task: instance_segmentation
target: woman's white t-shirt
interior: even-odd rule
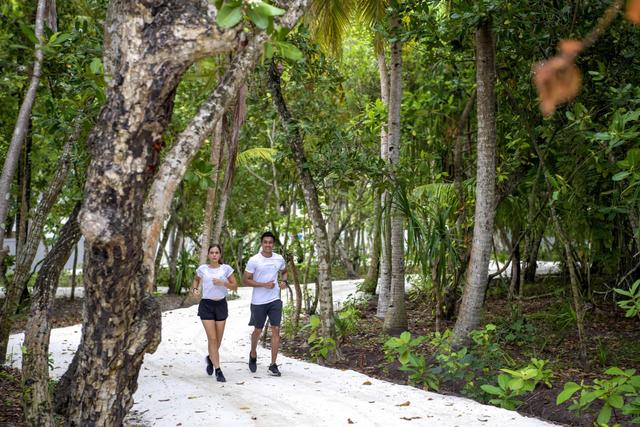
[[[206,299],[219,300],[224,298],[227,296],[228,290],[225,286],[217,285],[213,284],[213,279],[216,278],[221,280],[228,281],[227,279],[234,271],[232,267],[226,264],[222,264],[215,268],[205,264],[199,266],[196,272],[197,276],[201,279],[202,293],[202,298]]]

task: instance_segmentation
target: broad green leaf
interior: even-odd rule
[[[624,179],[630,175],[630,172],[626,171],[622,171],[617,173],[612,177],[613,182],[614,181],[620,181]]]
[[[557,397],[556,401],[556,405],[558,405],[564,402],[570,398],[577,391],[582,387],[576,383],[572,382],[569,382],[565,384],[564,389]]]
[[[624,400],[622,396],[620,395],[613,395],[608,398],[606,402],[612,407],[618,409],[622,408],[624,405]]]
[[[278,42],[277,46],[278,45],[280,53],[284,57],[290,59],[294,61],[299,61],[303,59],[303,53],[296,47],[293,44],[285,42]]]
[[[597,422],[602,425],[608,425],[608,423],[610,419],[612,411],[612,407],[608,404],[605,403],[603,407],[601,409],[598,415]]]
[[[33,31],[31,27],[27,25],[23,22],[19,20],[19,26],[24,35],[35,45],[40,43],[39,42]]]
[[[269,18],[266,16],[257,12],[255,7],[254,9],[249,9],[248,13],[247,13],[251,21],[259,28],[263,30],[264,30],[268,27],[269,23]]]
[[[499,388],[495,386],[489,384],[485,384],[481,386],[481,389],[487,393],[495,395],[500,395],[502,394],[502,390]]]
[[[283,14],[287,11],[263,2],[261,2],[252,10],[255,10],[260,14],[264,16],[278,16]]]
[[[618,376],[626,376],[624,371],[617,367],[611,367],[605,371],[605,374],[609,375]]]
[[[219,26],[223,28],[229,28],[234,26],[240,22],[242,18],[242,5],[238,2],[231,2],[229,3],[225,3],[219,11],[217,16],[216,21]]]
[[[510,380],[508,384],[508,387],[512,390],[516,391],[521,389],[523,387],[524,383],[523,379],[519,378],[515,378],[511,380]]]

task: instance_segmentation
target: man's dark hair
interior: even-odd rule
[[[265,231],[261,236],[260,241],[262,242],[265,237],[271,237],[274,241],[275,243],[276,239],[276,238],[274,234],[270,231]]]

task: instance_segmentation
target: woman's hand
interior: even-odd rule
[[[226,286],[228,282],[225,280],[220,279],[216,278],[213,278],[212,280],[215,285],[220,286]]]

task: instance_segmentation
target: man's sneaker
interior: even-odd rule
[[[212,375],[214,370],[213,365],[208,355],[205,357],[206,363],[206,371],[208,375]]]
[[[226,382],[226,380],[220,368],[218,368],[215,370],[216,376],[216,380],[219,382]]]
[[[274,363],[270,365],[268,369],[270,374],[273,376],[281,376],[281,374],[278,368],[278,365]]]
[[[249,368],[252,373],[255,373],[257,369],[257,355],[256,357],[252,357],[250,353],[249,360]]]

